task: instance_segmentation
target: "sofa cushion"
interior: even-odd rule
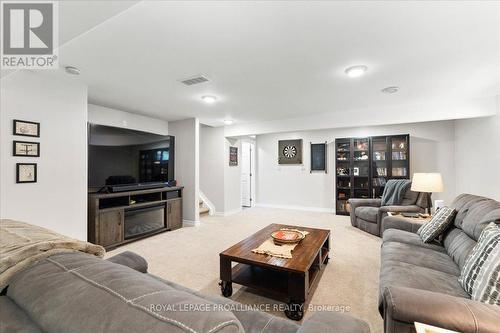
[[[457,228],[453,228],[447,232],[444,238],[444,246],[448,254],[459,267],[462,268],[466,260],[476,243],[475,241],[468,236],[465,232]]]
[[[410,186],[406,192],[401,203],[402,206],[413,205],[415,205],[419,196],[419,192],[411,191]]]
[[[0,296],[0,332],[5,333],[17,332],[30,333],[40,333],[42,332],[36,323],[33,322],[21,308],[20,308],[6,296]]]
[[[472,299],[491,304],[496,304],[500,305],[500,228],[493,222],[482,231],[478,241],[467,260],[462,270],[459,281],[463,287],[472,297]]]
[[[377,223],[377,218],[379,210],[379,208],[377,207],[371,207],[365,206],[363,207],[357,207],[355,211],[356,216],[366,221]]]
[[[454,223],[455,227],[448,231],[443,237],[444,245],[448,253],[458,265],[462,268],[468,256],[475,245],[480,233],[488,223],[494,222],[500,224],[500,202],[484,197],[467,194],[461,194],[454,199],[451,205],[457,211]]]
[[[386,261],[382,260],[382,264],[380,274],[380,296],[379,300],[382,301],[383,294],[386,287],[395,287],[393,286],[412,288],[447,294],[453,296],[465,298],[471,298],[461,286],[456,275],[449,274],[444,272],[403,262],[390,260]]]
[[[212,304],[201,298],[181,290],[177,290],[146,274],[140,273],[128,267],[97,258],[83,253],[69,253],[67,254],[55,255],[41,261],[16,275],[11,282],[7,294],[18,305],[46,332],[183,332],[243,332],[241,325],[235,316],[230,311],[203,311],[203,307],[211,308]],[[182,311],[188,307],[200,307],[200,311]],[[93,320],[82,320],[82,318],[93,318]]]
[[[417,245],[408,244],[396,242],[384,242],[381,252],[381,257],[383,262],[389,261],[402,262],[443,272],[458,277],[460,274],[460,270],[458,267],[448,255],[449,254],[443,252],[421,247]]]
[[[114,263],[123,265],[133,269],[142,273],[147,273],[148,265],[147,261],[139,255],[133,252],[129,251],[124,252],[120,253],[109,258],[105,260],[107,260]]]
[[[500,225],[500,202],[493,200],[484,200],[477,203],[471,206],[468,213],[464,218],[462,226],[462,230],[470,237],[477,241],[482,231],[489,223],[494,222]]]
[[[297,333],[370,333],[370,329],[367,323],[362,320],[353,317],[342,313],[328,312],[317,312],[301,326]],[[276,331],[268,331],[271,332],[278,332]]]
[[[184,291],[204,299],[208,302],[216,304],[229,305],[231,309],[234,309],[233,313],[240,322],[244,329],[245,333],[269,333],[273,332],[288,333],[296,333],[300,326],[290,320],[277,317],[261,311],[256,311],[251,308],[247,310],[243,304],[235,302],[230,299],[224,297],[209,295],[195,291],[171,281],[168,281],[152,275],[152,277],[160,281],[177,290]]]
[[[437,242],[425,243],[422,240],[419,235],[415,233],[397,229],[386,229],[383,234],[383,243],[390,242],[398,242],[433,250],[436,251],[445,253],[446,251],[444,247]]]
[[[455,209],[447,207],[443,207],[437,211],[431,219],[419,228],[417,232],[422,238],[423,242],[428,243],[432,241],[442,234],[448,227],[453,221],[453,219],[456,213]]]
[[[482,201],[487,201],[491,199],[485,197],[468,194],[461,194],[456,197],[453,201],[450,206],[456,210],[457,212],[454,223],[455,227],[462,229],[462,224],[465,218],[468,214],[470,209],[476,204]]]

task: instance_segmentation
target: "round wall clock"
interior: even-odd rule
[[[288,145],[284,147],[283,151],[283,155],[287,158],[292,158],[296,156],[297,152],[296,146]]]

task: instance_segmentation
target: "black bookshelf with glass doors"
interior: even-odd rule
[[[348,198],[381,198],[387,179],[410,179],[410,135],[378,136],[349,138],[339,138],[335,140],[335,155],[336,175],[335,179],[336,215],[349,215]]]

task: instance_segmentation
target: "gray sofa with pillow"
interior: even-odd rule
[[[369,333],[369,326],[363,321],[343,314],[327,312],[314,314],[300,326],[290,320],[278,318],[262,312],[254,311],[236,311],[241,305],[225,298],[204,295],[146,273],[147,269],[147,262],[139,256],[130,252],[121,254],[107,260],[103,260],[91,255],[79,252],[54,255],[40,261],[15,275],[0,297],[0,332],[17,332],[30,333],[53,332],[115,332],[124,333],[131,332],[168,333],[181,332],[185,333],[248,332],[271,332],[310,333],[315,332],[348,333]]]
[[[493,222],[500,224],[500,202],[488,198],[466,194],[462,194],[457,197],[450,206],[457,211],[452,224],[443,235],[441,242],[424,243],[416,232],[421,224],[397,217],[388,217],[384,218],[383,242],[381,253],[381,262],[379,300],[379,310],[384,319],[384,329],[386,333],[394,333],[415,332],[414,322],[420,322],[464,333],[468,332],[489,333],[500,332],[500,306],[487,304],[472,300],[470,296],[462,287],[458,280],[465,261],[478,239],[484,227]]]
[[[419,192],[415,192],[408,189],[406,192],[400,205],[381,206],[381,199],[363,199],[353,198],[349,199],[350,209],[350,218],[352,226],[356,227],[364,231],[378,236],[382,236],[381,227],[382,219],[387,216],[387,212],[424,212],[427,206],[428,194]]]

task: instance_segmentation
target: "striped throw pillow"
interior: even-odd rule
[[[477,243],[466,260],[459,277],[459,281],[464,289],[471,295],[471,299],[490,304],[500,305],[500,229],[496,224],[492,222],[483,230]]]
[[[424,243],[428,243],[432,241],[437,237],[442,234],[453,221],[456,211],[452,208],[446,207],[446,206],[439,209],[433,216],[430,221],[427,222],[420,227],[417,232],[420,236]]]

